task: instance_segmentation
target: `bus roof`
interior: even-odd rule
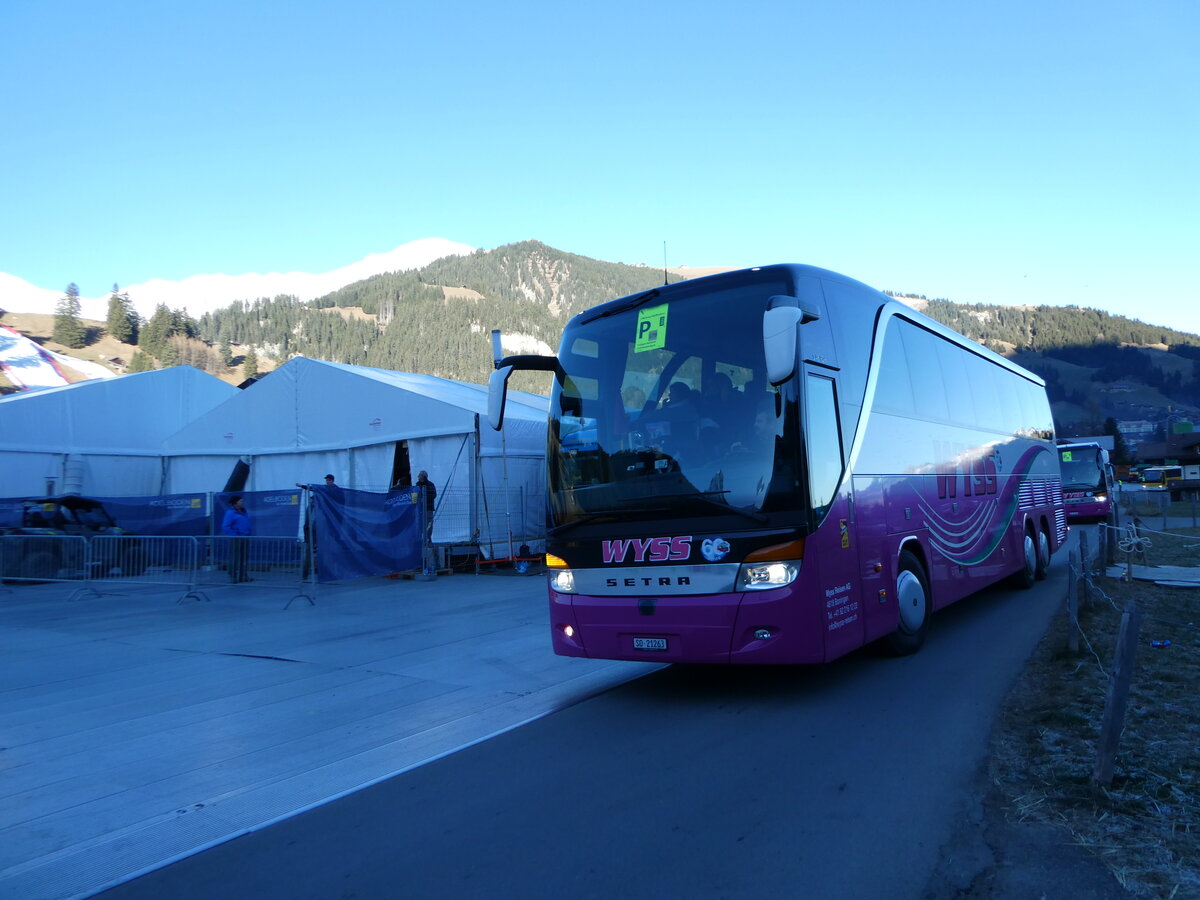
[[[823,293],[815,284],[819,282],[836,282],[854,289],[854,294],[861,298],[853,311],[839,303],[835,314],[862,318],[863,333],[872,333],[879,322],[881,314],[899,315],[1042,387],[1046,384],[1039,376],[913,308],[857,280],[833,271],[806,264],[785,263],[734,270],[676,282],[611,300],[588,309],[574,316],[567,325],[578,325],[640,306],[653,300],[672,301],[694,294],[725,289],[753,279],[768,279],[772,276],[785,275],[798,285],[810,284],[811,290],[798,289],[799,299],[814,302],[822,311],[829,311]]]

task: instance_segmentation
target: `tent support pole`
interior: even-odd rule
[[[509,561],[515,559],[513,544],[513,539],[510,496],[509,495],[509,485],[507,465],[506,438],[505,433],[501,428],[502,467],[503,489],[505,502],[506,527],[508,539],[508,553]]]

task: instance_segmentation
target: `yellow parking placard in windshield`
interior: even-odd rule
[[[634,349],[635,353],[664,347],[667,327],[668,305],[664,304],[650,308],[639,310],[637,324]]]

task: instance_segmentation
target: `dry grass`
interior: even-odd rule
[[[1093,602],[1080,611],[1080,652],[1066,651],[1068,625],[1065,612],[1056,618],[1001,713],[993,739],[991,775],[1009,802],[1009,816],[1056,825],[1104,861],[1133,896],[1179,899],[1200,897],[1200,713],[1196,699],[1200,676],[1200,588],[1173,588],[1095,576]],[[1134,602],[1143,616],[1131,690],[1112,785],[1095,786],[1091,778],[1122,610]],[[1187,538],[1152,535],[1146,561],[1151,565],[1200,565],[1200,529],[1175,529]]]

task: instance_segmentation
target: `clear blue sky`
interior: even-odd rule
[[[662,264],[664,239],[669,265],[753,265],[794,260],[835,269],[879,287],[966,302],[1080,304],[1200,333],[1196,264],[1200,256],[1200,6],[1194,2],[860,2],[628,3],[280,3],[56,2],[8,0],[0,5],[0,270],[57,291],[74,281],[85,296],[102,296],[111,286],[209,273],[330,270],[421,237],[443,237],[486,248],[533,237],[569,252],[612,261]]]

